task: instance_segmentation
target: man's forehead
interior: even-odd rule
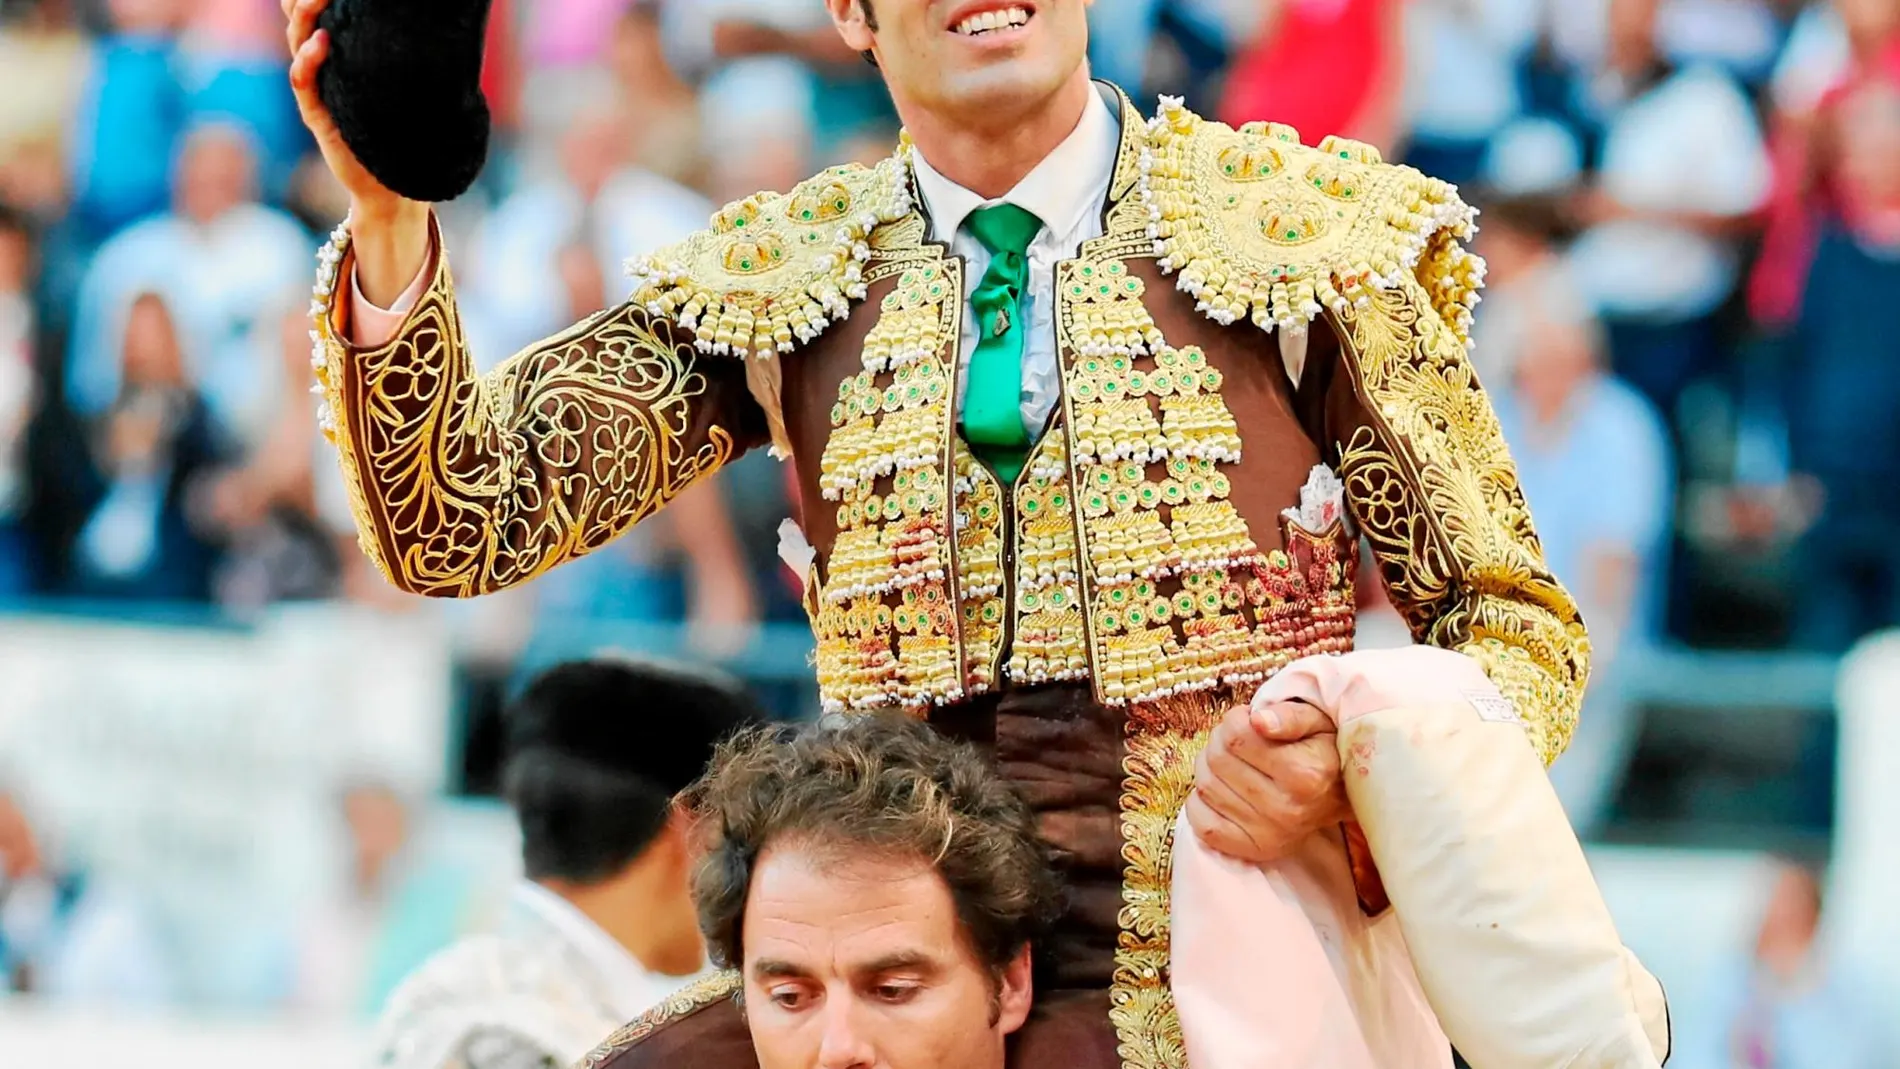
[[[823,848],[774,846],[764,851],[754,869],[745,913],[743,942],[748,960],[796,963],[807,969],[856,971],[901,955],[947,961],[957,953],[957,915],[947,885],[932,866],[920,859]]]

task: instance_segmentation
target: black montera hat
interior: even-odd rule
[[[472,185],[485,162],[490,134],[490,114],[480,86],[490,0],[331,0],[318,22],[330,34],[330,52],[318,74],[318,91],[344,138],[365,168],[389,189],[412,200],[435,202],[456,199]]]

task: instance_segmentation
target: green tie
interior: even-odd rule
[[[968,217],[966,227],[992,258],[971,299],[972,311],[977,318],[979,340],[969,364],[962,416],[965,437],[977,456],[984,460],[1005,482],[1013,483],[1026,461],[1030,440],[1021,415],[1022,366],[1027,328],[1022,311],[1029,275],[1027,248],[1042,228],[1042,221],[1024,209],[1006,203],[977,210]]]

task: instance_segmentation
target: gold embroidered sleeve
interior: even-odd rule
[[[746,387],[743,360],[700,355],[672,327],[629,303],[597,314],[515,356],[486,376],[477,376],[463,338],[449,271],[438,236],[430,284],[391,343],[361,350],[342,342],[326,303],[336,277],[349,278],[342,237],[326,253],[327,279],[318,284],[317,366],[324,399],[322,422],[337,446],[362,546],[388,579],[402,590],[430,596],[468,597],[508,588],[602,546],[765,437],[765,418]]]
[[[1328,434],[1339,446],[1349,508],[1371,544],[1385,588],[1416,640],[1467,653],[1478,659],[1520,712],[1546,764],[1563,752],[1574,729],[1588,673],[1589,645],[1576,603],[1548,569],[1495,414],[1467,359],[1462,332],[1447,324],[1419,279],[1405,274],[1394,286],[1336,314],[1342,346],[1324,395]]]

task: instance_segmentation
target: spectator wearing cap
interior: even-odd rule
[[[614,1031],[705,971],[706,953],[690,892],[690,870],[696,854],[691,818],[674,797],[703,773],[718,741],[764,716],[744,690],[721,679],[656,666],[594,661],[559,665],[533,680],[506,713],[505,793],[520,822],[525,875],[498,930],[456,943],[420,968],[391,996],[376,1032],[374,1064],[391,1069],[495,1069],[573,1064]]]
[[[1563,247],[1571,235],[1565,203],[1574,196],[1583,175],[1583,146],[1573,130],[1550,117],[1535,116],[1517,119],[1501,129],[1486,148],[1479,171],[1477,200],[1485,217],[1479,240],[1487,264],[1485,304],[1473,327],[1473,365],[1487,386],[1507,385],[1518,357],[1529,341],[1530,320],[1541,296],[1583,298],[1569,275]]]

